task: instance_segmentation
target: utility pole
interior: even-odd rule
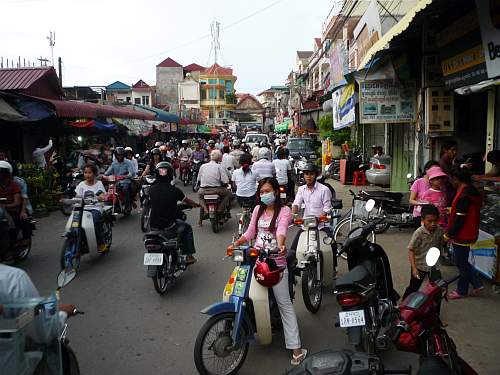
[[[48,40],[49,40],[49,45],[51,49],[51,54],[52,66],[54,66],[54,55],[55,37],[55,31],[50,31],[50,35],[45,38]]]
[[[49,60],[45,58],[43,58],[42,55],[39,59],[38,57],[38,61],[40,61],[40,66],[45,66],[46,68],[48,61],[49,63]]]
[[[218,57],[220,50],[220,44],[219,40],[220,30],[220,23],[215,20],[214,20],[211,25],[212,44],[212,48],[214,51],[214,61],[216,65],[218,61]]]
[[[61,57],[58,57],[58,67],[59,83],[62,88],[62,61]]]

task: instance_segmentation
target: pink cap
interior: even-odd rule
[[[429,179],[430,180],[435,178],[444,177],[448,177],[448,175],[438,166],[436,166],[431,168],[427,171],[427,175]]]

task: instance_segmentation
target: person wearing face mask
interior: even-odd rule
[[[239,203],[241,207],[248,205],[253,206],[255,204],[257,187],[257,177],[252,171],[250,167],[251,166],[252,156],[249,154],[242,154],[240,158],[240,163],[241,167],[237,169],[233,173],[232,178],[233,190],[236,190],[236,196]]]
[[[234,246],[239,246],[255,239],[255,247],[262,248],[264,243],[263,238],[267,237],[271,234],[272,240],[271,244],[279,248],[279,255],[274,259],[277,265],[284,268],[284,274],[280,282],[273,287],[274,294],[280,313],[283,324],[286,348],[292,351],[291,365],[296,365],[300,364],[307,354],[307,349],[302,349],[296,315],[290,296],[286,264],[286,257],[287,251],[285,247],[285,241],[288,228],[292,218],[290,209],[284,205],[279,197],[279,185],[277,180],[271,176],[263,179],[259,182],[257,202],[258,205],[254,208],[250,224],[247,230],[239,239],[235,241]]]

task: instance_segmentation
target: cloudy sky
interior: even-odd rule
[[[186,65],[195,62],[201,65],[211,64],[214,56],[209,57],[211,43],[210,36],[210,23],[216,18],[221,24],[221,65],[232,66],[238,78],[236,87],[239,92],[257,93],[273,84],[283,84],[289,72],[295,64],[295,50],[312,50],[314,37],[320,37],[322,24],[332,5],[333,0],[211,0],[0,0],[2,19],[0,23],[0,57],[12,59],[19,57],[34,60],[41,56],[51,58],[49,43],[46,38],[51,30],[56,32],[55,57],[61,56],[63,60],[63,82],[64,86],[77,85],[106,85],[118,80],[131,84],[141,78],[151,85],[155,83],[155,66],[165,58],[169,56],[181,64]]]

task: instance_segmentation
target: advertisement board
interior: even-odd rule
[[[354,124],[356,119],[355,112],[355,107],[357,100],[355,89],[355,83],[353,82],[336,90],[332,95],[333,119],[333,126],[334,130],[338,130],[343,128]]]
[[[416,120],[416,86],[414,81],[410,81],[403,83],[391,80],[383,80],[379,81],[363,81],[359,82],[360,90],[360,95],[359,99],[360,105],[360,123],[389,123],[412,122]]]
[[[488,77],[492,78],[500,76],[500,23],[498,15],[500,12],[500,1],[494,1],[476,0],[476,4],[482,38],[482,42]]]

